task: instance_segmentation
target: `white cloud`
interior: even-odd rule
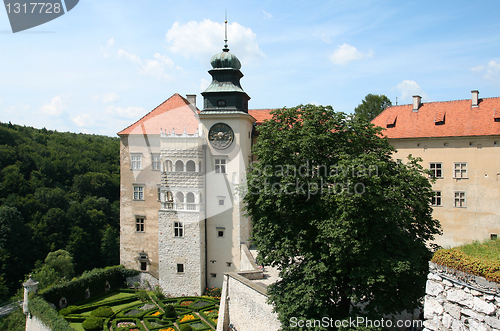
[[[79,127],[89,126],[93,121],[92,122],[91,118],[89,114],[81,114],[74,117],[72,119],[73,123],[74,123]]]
[[[273,17],[274,16],[270,13],[264,10],[263,9],[263,13],[266,19],[272,19]]]
[[[361,59],[373,57],[373,50],[371,49],[366,53],[361,52],[355,47],[351,45],[345,43],[338,47],[330,57],[330,59],[334,64],[341,65],[346,65],[350,62],[354,60],[361,60]]]
[[[101,100],[106,103],[112,102],[116,101],[120,99],[120,96],[117,94],[113,92],[109,93],[108,93],[102,96]]]
[[[400,102],[411,102],[414,95],[420,95],[424,101],[429,100],[428,96],[418,84],[418,83],[412,80],[404,80],[396,86],[396,89],[400,91],[401,95],[400,96]]]
[[[121,117],[135,119],[139,118],[145,114],[146,112],[145,108],[139,107],[130,106],[126,108],[121,107],[109,106],[106,108],[106,112],[109,113],[113,115],[117,115]]]
[[[47,104],[44,104],[41,108],[42,113],[52,116],[59,116],[67,106],[65,100],[64,102],[62,96],[57,96],[52,98],[51,102]]]
[[[487,80],[494,81],[500,81],[500,63],[498,63],[494,60],[492,60],[485,66],[483,65],[472,68],[471,69],[472,71],[483,74],[483,78]]]
[[[118,49],[118,56],[122,57],[135,64],[139,67],[140,73],[146,75],[154,77],[159,79],[163,78],[168,79],[171,77],[167,74],[167,70],[176,69],[181,69],[180,67],[176,67],[172,59],[165,55],[162,55],[159,53],[154,54],[154,59],[149,59],[143,60],[138,56],[134,54],[129,53],[122,49]]]
[[[107,58],[111,56],[110,55],[107,50],[113,46],[114,46],[115,42],[114,38],[112,36],[107,42],[105,47],[102,47],[101,45],[100,49],[103,53],[103,56]]]
[[[202,22],[191,21],[185,24],[175,22],[166,34],[166,38],[169,50],[173,53],[182,55],[187,58],[192,56],[197,58],[206,59],[218,52],[220,52],[224,44],[224,23],[213,22],[205,18]],[[236,54],[243,63],[253,62],[264,56],[258,45],[256,34],[249,28],[243,26],[235,22],[227,26],[228,36],[228,45],[231,50],[237,49],[238,54]]]

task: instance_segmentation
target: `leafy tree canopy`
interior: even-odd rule
[[[431,254],[425,244],[441,231],[439,222],[431,217],[430,201],[433,194],[428,178],[415,158],[405,164],[392,160],[393,148],[386,139],[380,137],[380,130],[358,118],[351,118],[328,107],[302,105],[294,108],[275,110],[271,119],[259,127],[259,139],[254,149],[258,162],[252,166],[248,176],[246,200],[248,212],[253,222],[253,239],[263,263],[279,268],[281,280],[268,287],[268,296],[274,305],[285,330],[291,329],[290,318],[319,319],[325,316],[338,320],[362,314],[379,317],[383,314],[414,308],[423,294]],[[358,311],[362,305],[365,311]]]
[[[354,110],[355,116],[363,119],[367,121],[371,121],[384,110],[393,105],[388,97],[384,95],[380,95],[368,94],[362,102],[362,103],[357,106]]]
[[[48,253],[64,249],[73,256],[77,274],[96,267],[119,264],[119,254],[117,242],[119,233],[119,139],[102,136],[59,132],[42,129],[37,129],[10,124],[0,123],[0,273],[11,294],[20,288],[23,277],[34,268],[37,261],[43,261]],[[44,271],[48,280],[55,269],[50,268]]]

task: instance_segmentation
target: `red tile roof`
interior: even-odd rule
[[[160,134],[162,129],[166,133],[174,131],[178,134],[182,134],[185,129],[188,134],[193,134],[197,131],[199,122],[196,114],[189,105],[189,102],[183,97],[176,93],[153,110],[131,125],[118,133],[118,135],[139,134]]]
[[[248,113],[256,119],[256,124],[258,125],[262,124],[265,120],[268,120],[272,118],[272,116],[270,113],[270,112],[275,109],[249,109]]]
[[[478,136],[485,136],[500,135],[500,122],[496,122],[495,117],[500,117],[500,97],[479,99],[479,107],[472,107],[471,99],[442,102],[436,102],[422,103],[418,111],[413,111],[413,105],[407,105],[393,106],[386,109],[373,120],[372,123],[385,129],[382,134],[390,138],[412,138],[435,137]]]

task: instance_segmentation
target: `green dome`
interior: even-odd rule
[[[215,69],[229,68],[238,70],[241,68],[241,64],[239,60],[235,55],[231,54],[228,50],[224,49],[224,51],[218,54],[214,55],[211,59],[211,64],[214,70]]]

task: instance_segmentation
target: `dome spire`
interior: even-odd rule
[[[223,50],[225,52],[229,52],[227,35],[227,10],[226,8],[225,15],[225,44]]]

